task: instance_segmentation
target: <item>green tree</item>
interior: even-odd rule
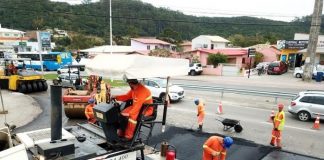
[[[262,53],[258,52],[256,52],[254,59],[254,65],[252,66],[256,67],[257,64],[263,61],[264,57],[264,55]]]
[[[36,19],[32,20],[32,23],[33,29],[38,30],[42,30],[44,26],[44,19],[42,18],[37,17]]]
[[[82,34],[76,34],[78,35],[73,35],[71,39],[71,45],[68,47],[71,49],[85,49],[90,48],[95,46],[99,46],[103,44],[104,41],[101,39],[100,39],[93,37],[89,37]]]
[[[191,58],[191,62],[194,63],[200,63],[200,57],[196,55],[195,55]]]
[[[62,37],[58,38],[54,38],[54,41],[56,44],[57,45],[65,47],[69,46],[71,43],[71,39],[68,37]]]
[[[215,67],[217,67],[219,63],[226,63],[227,61],[227,56],[219,52],[216,54],[210,54],[207,59],[207,63],[213,65]]]

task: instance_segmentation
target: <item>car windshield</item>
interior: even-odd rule
[[[279,67],[279,63],[272,63],[268,66],[276,67]]]
[[[167,80],[165,79],[155,79],[157,80],[152,80],[155,81],[160,87],[164,87],[165,89],[167,82]],[[169,82],[169,86],[172,86],[172,83]]]

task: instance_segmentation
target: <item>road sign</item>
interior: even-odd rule
[[[256,53],[256,49],[254,48],[249,48],[248,51],[248,57],[254,57]]]
[[[27,42],[19,42],[19,46],[27,46]]]

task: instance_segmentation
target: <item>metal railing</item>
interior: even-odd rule
[[[259,96],[266,97],[271,97],[275,98],[275,103],[277,103],[279,97],[280,98],[288,99],[292,99],[298,94],[294,93],[282,92],[269,91],[253,90],[248,89],[230,88],[219,87],[211,86],[195,85],[179,84],[175,84],[187,89],[194,90],[205,91],[220,92],[221,94],[221,98],[223,98],[225,92],[226,93],[233,93],[238,94]]]

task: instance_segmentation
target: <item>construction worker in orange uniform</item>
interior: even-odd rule
[[[285,114],[283,110],[284,106],[285,105],[281,104],[282,103],[278,104],[278,110],[279,110],[275,115],[273,122],[273,127],[274,125],[272,132],[272,136],[271,140],[270,145],[275,146],[275,142],[278,149],[281,149],[281,132],[283,129],[285,122]]]
[[[194,102],[197,106],[197,110],[198,124],[199,125],[198,130],[200,132],[202,131],[203,123],[205,115],[205,105],[202,99],[195,99]]]
[[[13,65],[13,61],[11,61],[11,62],[8,66],[8,68],[10,75],[15,75],[16,73],[16,68],[14,64]]]
[[[85,109],[85,115],[88,121],[88,122],[93,123],[95,124],[96,122],[96,120],[94,116],[93,109],[93,108],[95,104],[95,100],[92,98],[91,97],[88,101],[88,104]]]
[[[203,148],[203,155],[202,160],[225,160],[226,156],[226,151],[229,147],[230,148],[233,143],[233,139],[231,137],[227,137],[223,138],[218,136],[212,136],[204,143]]]
[[[119,101],[126,101],[132,99],[132,105],[121,111],[121,115],[128,118],[127,126],[126,127],[125,131],[119,130],[117,134],[121,137],[127,138],[124,140],[130,140],[133,138],[134,132],[136,128],[137,122],[137,118],[139,114],[141,108],[143,104],[151,104],[154,102],[153,101],[150,90],[148,90],[145,86],[140,83],[139,83],[137,79],[128,79],[126,80],[129,85],[131,89],[130,91],[123,95],[112,96],[112,99],[115,99]],[[145,116],[149,116],[153,114],[153,107],[149,107],[144,114]]]

